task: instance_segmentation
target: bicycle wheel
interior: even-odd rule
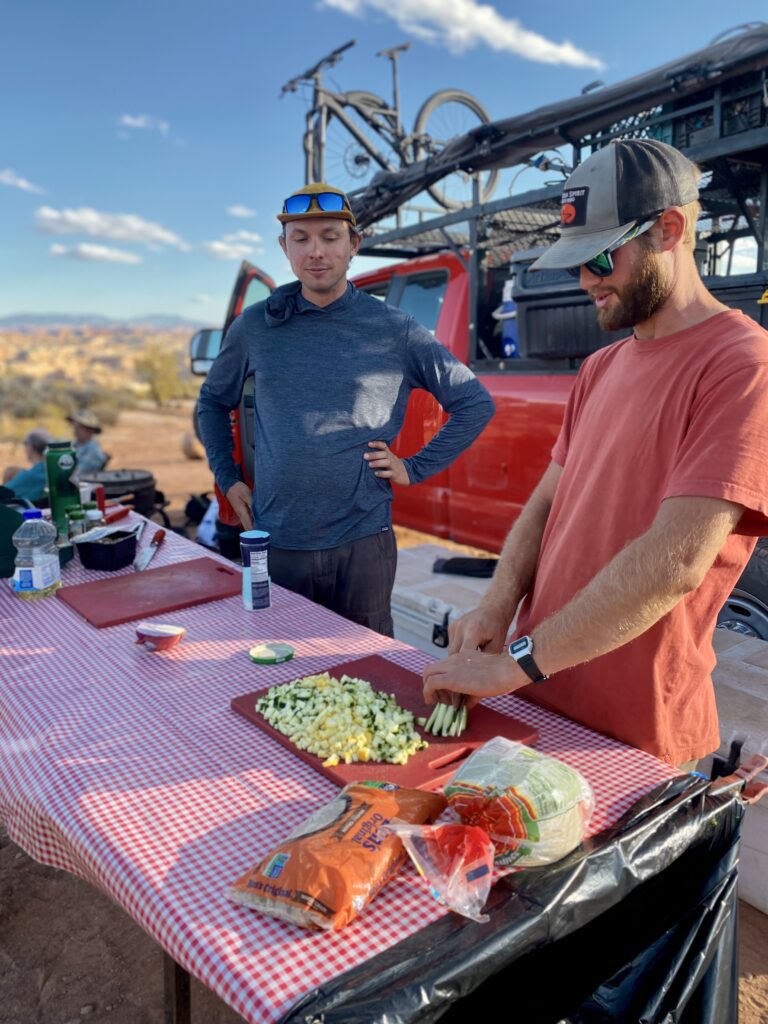
[[[423,159],[440,153],[451,139],[464,134],[473,128],[490,122],[490,118],[480,102],[462,90],[441,90],[427,99],[417,115],[414,130],[416,136],[415,149],[416,159]],[[453,210],[472,205],[472,175],[462,171],[456,171],[428,187],[427,191],[444,208]],[[487,201],[493,193],[498,179],[498,169],[482,172],[480,178],[480,201]]]
[[[379,156],[379,161],[353,136],[339,119],[331,114],[326,125],[325,166],[324,181],[347,192],[364,187],[379,170],[386,169],[397,169],[400,165],[400,160],[391,148],[386,139],[381,136],[350,106],[345,106],[345,112],[360,133]],[[365,108],[374,112],[376,108],[372,101],[377,99],[382,108],[386,107],[385,102],[370,94],[365,94],[366,98],[371,97]],[[320,168],[318,132],[315,136],[315,167]]]

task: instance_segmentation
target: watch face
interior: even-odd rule
[[[528,637],[522,637],[515,641],[510,646],[510,653],[514,656],[528,653],[532,650],[532,646]]]

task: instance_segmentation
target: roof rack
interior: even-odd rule
[[[768,206],[768,24],[745,25],[727,38],[629,80],[477,128],[451,141],[440,154],[392,173],[378,173],[365,188],[349,196],[360,227],[367,229],[360,253],[408,258],[450,248],[478,254],[486,267],[500,264],[515,250],[550,244],[558,235],[560,184],[473,205],[468,208],[425,219],[421,210],[419,223],[405,223],[406,204],[432,183],[459,169],[472,174],[494,167],[533,166],[536,155],[564,145],[571,146],[573,167],[614,138],[654,138],[674,145],[702,167],[702,225],[714,255],[717,243],[752,235],[757,243],[757,269],[766,267],[766,210]],[[571,169],[561,164],[564,175]]]

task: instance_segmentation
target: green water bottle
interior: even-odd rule
[[[66,538],[67,534],[67,512],[69,507],[80,504],[79,487],[71,480],[77,465],[76,453],[68,440],[51,442],[46,450],[45,457],[45,467],[51,514],[51,518],[57,529],[58,533]]]

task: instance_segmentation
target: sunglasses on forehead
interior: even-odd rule
[[[610,246],[583,264],[573,267],[566,268],[568,273],[575,278],[579,277],[582,266],[591,274],[598,277],[606,277],[612,274],[614,270],[613,258],[611,254],[617,249],[650,229],[656,222],[659,214],[653,214],[649,220],[636,222],[623,236]]]
[[[322,192],[310,194],[301,194],[290,196],[283,203],[283,214],[300,214],[307,213],[311,208],[313,201],[318,209],[323,212],[339,212],[345,209],[350,210],[349,202],[344,195],[333,192]]]

